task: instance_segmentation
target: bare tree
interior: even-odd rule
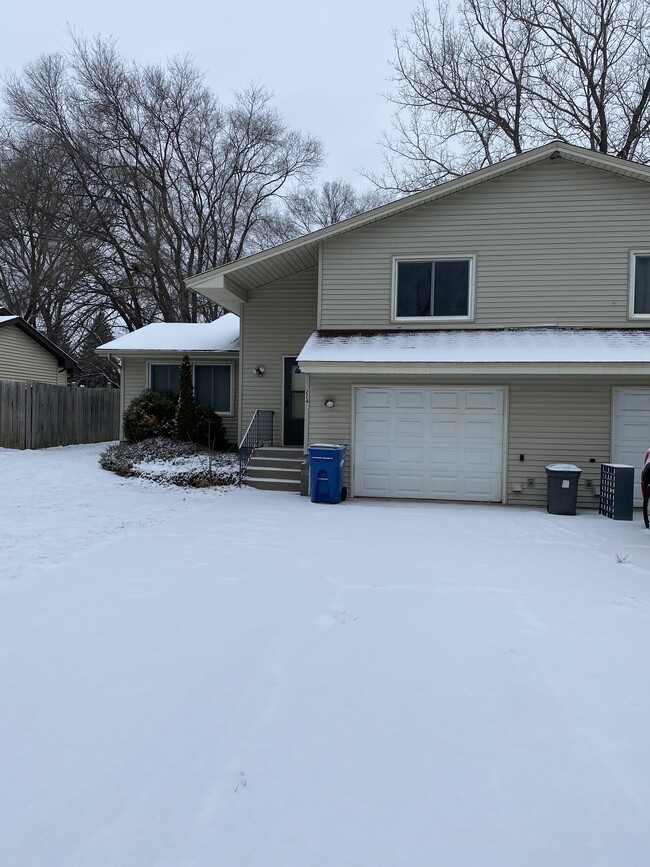
[[[423,2],[412,15],[410,31],[404,36],[395,33],[394,91],[390,97],[397,106],[393,134],[386,137],[385,172],[374,180],[380,187],[400,192],[411,192],[460,175],[551,140],[561,140],[641,162],[650,162],[650,6],[643,0],[463,0],[456,14],[441,3],[432,14]]]
[[[69,181],[69,174],[59,151],[42,134],[32,138],[7,137],[0,151],[0,304],[25,319],[66,350],[74,352],[76,343],[83,337],[86,318],[93,316],[101,302],[88,288],[84,262],[91,254],[92,246],[79,228],[83,208],[79,202],[78,191]]]
[[[42,57],[9,83],[6,93],[12,121],[22,133],[39,131],[56,148],[81,196],[83,219],[81,234],[92,240],[90,256],[87,245],[79,251],[88,283],[130,330],[155,321],[192,321],[217,314],[215,308],[184,288],[184,277],[235,259],[258,248],[276,215],[280,195],[291,182],[307,180],[322,161],[322,147],[316,140],[288,128],[271,104],[268,92],[257,86],[236,94],[233,105],[224,108],[204,85],[201,75],[188,59],[170,61],[166,66],[141,66],[125,61],[111,41],[75,39],[68,54]]]
[[[324,227],[332,225],[353,216],[384,204],[388,199],[386,194],[376,189],[360,192],[349,183],[340,179],[326,181],[317,187],[301,189],[288,195],[285,200],[289,234],[294,235],[311,232]]]

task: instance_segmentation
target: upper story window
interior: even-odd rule
[[[179,394],[179,382],[180,364],[151,364],[150,369],[150,386],[153,391],[168,392],[176,396]]]
[[[430,259],[396,260],[395,267],[394,310],[396,319],[471,319],[472,313],[473,293],[472,289],[473,273],[473,259],[469,257],[453,259]]]
[[[650,252],[646,253],[640,253],[632,254],[631,273],[631,286],[630,315],[637,317],[650,317]]]

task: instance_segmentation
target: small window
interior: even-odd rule
[[[180,365],[174,364],[152,364],[150,368],[150,375],[151,389],[155,391],[168,392],[176,396],[179,394],[179,381]]]
[[[396,270],[396,318],[416,319],[425,318],[469,318],[471,314],[471,260],[467,259],[397,261]]]
[[[640,316],[650,316],[650,253],[633,255],[632,294],[632,298],[631,311],[633,315]]]
[[[194,383],[196,403],[200,406],[209,406],[218,412],[227,414],[232,412],[231,399],[231,365],[198,365],[194,367],[195,376]]]

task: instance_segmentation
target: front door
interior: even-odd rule
[[[284,358],[284,445],[291,446],[304,446],[305,392],[305,374],[301,373],[296,358]]]

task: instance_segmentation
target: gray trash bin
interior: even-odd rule
[[[576,515],[577,495],[579,480],[582,470],[574,464],[554,464],[546,466],[547,482],[547,510],[550,514],[563,515]]]

